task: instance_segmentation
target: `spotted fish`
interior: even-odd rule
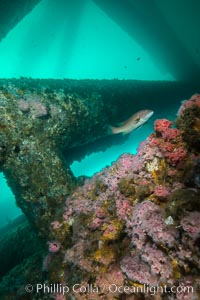
[[[119,134],[117,133],[127,134],[141,126],[145,123],[150,119],[154,112],[151,110],[141,110],[133,115],[128,119],[125,121],[121,123],[119,127],[115,127],[111,126],[109,128],[109,132],[112,134]]]

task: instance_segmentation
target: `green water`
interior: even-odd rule
[[[151,55],[114,21],[106,15],[104,11],[91,0],[57,1],[43,0],[36,6],[34,10],[21,21],[7,36],[0,44],[0,77],[18,77],[23,76],[39,78],[70,78],[81,79],[86,78],[93,79],[95,78],[100,79],[104,78],[109,79],[117,78],[120,79],[173,80],[174,76],[169,73],[163,73],[152,60]]]

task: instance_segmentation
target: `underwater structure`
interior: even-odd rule
[[[1,78],[24,76],[19,79],[0,79],[0,169],[7,181],[23,214],[4,227],[0,227],[0,300],[99,300],[200,300],[200,122],[200,99],[199,90],[200,58],[200,45],[198,37],[200,1],[196,0],[191,2],[179,0],[158,1],[136,0],[14,0],[10,1],[0,0],[0,43],[3,39],[1,51]],[[135,155],[124,153],[114,162],[91,177],[74,175],[70,167],[71,163],[92,152],[103,151],[107,148],[128,141],[128,135],[114,134],[119,130],[120,122],[141,110],[153,110],[158,117],[147,139],[140,144]],[[183,100],[175,121],[166,116],[175,102]],[[35,78],[121,78],[125,80],[86,80],[30,79]],[[127,78],[138,78],[137,73],[142,78],[170,78],[175,81],[161,81],[127,80]],[[162,73],[150,74],[151,60]]]
[[[12,0],[14,1],[0,1],[0,29],[1,27],[0,36],[0,41],[7,35],[9,31],[17,25],[19,21],[31,11],[40,1],[41,0],[21,0],[20,2],[16,0]]]
[[[126,81],[35,80],[22,78],[18,80],[0,80],[0,168],[15,195],[17,203],[24,213],[27,219],[22,219],[5,237],[2,232],[0,252],[1,273],[0,292],[1,299],[129,299],[133,300],[172,299],[197,300],[200,296],[199,266],[200,211],[200,95],[196,94],[182,103],[175,122],[165,119],[155,120],[154,131],[145,141],[140,144],[136,155],[124,154],[115,162],[90,178],[75,178],[66,161],[64,154],[65,149],[69,149],[109,137],[109,125],[117,121],[123,109],[124,118],[130,111],[130,107],[135,108],[134,98],[138,101],[140,92],[144,97],[159,94],[169,96],[169,85],[172,93],[182,90],[183,94],[186,84],[176,82],[166,83]],[[9,261],[13,253],[15,248],[15,260]]]

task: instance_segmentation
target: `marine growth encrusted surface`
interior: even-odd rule
[[[200,157],[199,149],[200,133],[200,95],[194,95],[191,99],[183,103],[179,111],[175,125],[167,119],[162,119],[155,122],[154,132],[139,146],[137,155],[124,154],[115,162],[90,178],[85,180],[66,200],[63,206],[56,207],[56,216],[50,218],[48,249],[38,272],[41,282],[52,289],[48,296],[42,287],[38,293],[33,293],[31,299],[124,299],[140,300],[161,299],[171,300],[175,299],[196,300],[200,298],[200,282],[199,278],[200,268]],[[35,286],[37,280],[29,277],[29,282]],[[65,296],[58,292],[66,291]]]

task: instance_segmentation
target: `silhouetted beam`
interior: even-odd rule
[[[0,41],[4,38],[11,29],[16,26],[19,21],[25,16],[34,8],[36,4],[37,4],[42,0],[11,0],[13,1],[0,0]]]
[[[13,268],[21,263],[26,259],[27,259],[32,255],[38,252],[41,252],[42,246],[41,242],[31,226],[27,221],[24,215],[22,215],[15,219],[11,223],[0,229],[0,266],[1,264],[0,273],[0,281],[4,275]],[[1,287],[0,289],[0,298],[1,296]]]
[[[171,73],[177,80],[192,80],[199,77],[200,73],[199,67],[195,63],[192,56],[188,52],[166,20],[165,17],[157,6],[154,1],[144,0],[93,0],[97,5],[125,31],[147,51],[155,62],[155,65],[159,66],[162,71]],[[184,17],[187,21],[187,16]]]

